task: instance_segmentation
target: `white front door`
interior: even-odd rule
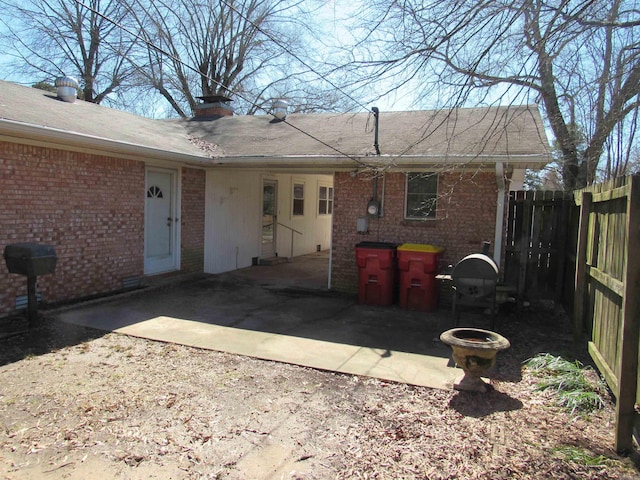
[[[178,224],[178,219],[176,213],[176,200],[175,196],[177,171],[155,168],[148,168],[146,172],[145,217],[145,274],[151,274],[164,272],[177,269],[176,232]]]

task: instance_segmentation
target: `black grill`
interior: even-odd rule
[[[454,291],[453,312],[456,326],[459,323],[460,306],[489,308],[493,317],[492,322],[492,328],[495,320],[496,310],[496,288],[498,280],[498,267],[490,257],[484,254],[473,254],[465,257],[455,266],[451,274]]]
[[[54,273],[57,261],[57,257],[53,246],[33,243],[19,243],[7,245],[4,251],[4,256],[7,267],[10,273],[20,274],[27,276],[36,276]]]
[[[37,276],[42,275],[51,274],[55,272],[57,262],[57,258],[54,246],[34,243],[18,243],[5,246],[4,257],[8,269],[10,273],[18,274],[27,276],[28,296],[28,320],[31,325],[37,320],[37,307],[36,286]]]

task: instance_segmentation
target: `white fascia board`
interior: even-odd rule
[[[390,155],[355,157],[329,155],[259,156],[230,156],[211,159],[211,166],[215,168],[231,168],[284,169],[288,170],[307,169],[342,171],[351,171],[355,169],[373,169],[398,170],[433,168],[479,169],[495,170],[495,164],[499,162],[511,167],[526,168],[541,168],[550,161],[550,156],[543,154],[520,154],[516,155],[449,155],[445,157],[441,155],[414,155],[398,156]]]
[[[148,160],[187,164],[202,167],[227,168],[248,168],[291,171],[321,172],[376,168],[389,170],[426,169],[430,168],[483,169],[493,170],[495,162],[502,162],[506,165],[522,168],[541,168],[552,160],[549,154],[463,155],[391,155],[369,156],[304,155],[262,156],[229,156],[213,158],[202,156],[173,152],[151,147],[37,125],[27,124],[6,119],[0,119],[0,139],[2,140],[73,151],[78,151],[143,161]]]
[[[66,131],[45,126],[26,124],[5,119],[0,119],[0,140],[17,143],[21,143],[65,150],[85,152],[101,155],[138,160],[157,160],[175,163],[182,163],[204,167],[210,165],[213,160],[203,155],[202,157],[181,153],[171,152],[161,149],[103,138],[79,133]]]

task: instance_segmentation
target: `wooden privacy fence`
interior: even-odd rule
[[[572,237],[570,217],[573,206],[573,197],[561,191],[512,191],[509,196],[507,223],[507,232],[505,248],[504,279],[505,284],[517,288],[518,297],[522,299],[543,298],[561,300],[564,289],[567,266],[567,243]],[[573,290],[573,278],[571,278],[570,289]],[[573,264],[567,268],[573,273]]]
[[[574,192],[575,203],[580,207],[579,226],[576,259],[574,310],[574,332],[578,341],[582,339],[586,330],[589,338],[589,352],[616,398],[616,450],[621,451],[630,450],[632,443],[638,380],[638,370],[640,307],[640,175],[618,179]]]

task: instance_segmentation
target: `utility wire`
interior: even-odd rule
[[[327,83],[354,103],[370,113],[364,130],[367,131],[369,119],[374,116],[376,120],[376,138],[374,142],[374,147],[376,151],[376,155],[380,156],[380,153],[377,136],[377,121],[379,114],[379,110],[375,107],[370,109],[339,86],[329,79],[325,77],[312,66],[310,65],[301,58],[286,45],[281,42],[269,32],[263,29],[249,18],[242,12],[241,12],[233,5],[226,0],[221,0],[226,6],[238,14],[238,15],[272,41],[284,51],[294,58],[319,78]],[[410,146],[402,155],[411,148]]]
[[[235,12],[241,17],[273,42],[283,50],[320,78],[326,82],[353,102],[365,110],[370,111],[370,109],[341,88],[332,81],[324,77],[323,75],[302,59],[286,45],[279,41],[278,39],[251,20],[242,12],[241,12],[234,6],[226,0],[221,0],[226,6]]]
[[[203,75],[199,70],[183,61],[178,57],[158,46],[154,43],[141,35],[132,31],[123,25],[97,10],[92,7],[87,5],[80,0],[73,0],[79,5],[94,13],[135,38],[143,42],[148,46],[199,75]],[[292,128],[334,151],[340,155],[350,159],[361,166],[367,165],[358,158],[343,152],[337,148],[322,140],[310,133],[292,124],[284,119],[278,119],[280,123],[284,123],[288,125]],[[232,92],[238,97],[246,102],[254,105],[259,109],[277,119],[277,117],[270,111],[236,92]],[[206,77],[220,87],[232,93],[231,88],[223,84],[208,76]],[[225,0],[221,0],[228,6],[238,13],[239,13],[235,8],[230,6]],[[277,44],[282,48],[284,48],[281,44]],[[251,21],[244,17],[246,21]],[[264,34],[264,30],[259,30]],[[253,25],[259,29],[254,23]],[[297,56],[296,58],[302,62]],[[318,73],[314,71],[318,76]],[[361,105],[359,102],[355,102]]]

